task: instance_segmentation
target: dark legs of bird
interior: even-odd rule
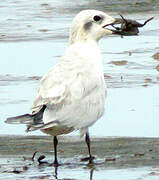
[[[58,140],[56,136],[55,135],[53,139],[54,143],[54,165],[58,165],[57,154],[57,150]]]
[[[92,164],[93,162],[94,157],[91,155],[90,145],[90,141],[89,134],[87,131],[85,138],[86,143],[88,148],[89,157],[85,158],[82,158],[81,161],[89,161],[89,164]]]
[[[94,157],[91,155],[90,144],[90,139],[88,131],[86,134],[85,140],[88,148],[89,158],[89,163],[93,163],[93,161]]]

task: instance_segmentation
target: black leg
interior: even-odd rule
[[[93,161],[94,157],[92,157],[90,147],[90,139],[88,131],[86,134],[85,140],[88,148],[89,158],[89,163],[93,163]]]
[[[85,139],[88,149],[89,156],[91,159],[92,155],[91,157],[90,144],[90,140],[88,132],[87,131],[85,138]]]
[[[57,154],[57,150],[58,140],[56,136],[55,135],[53,140],[54,142],[54,165],[58,165]]]
[[[96,158],[91,155],[90,145],[90,141],[89,134],[87,131],[85,138],[86,143],[88,148],[89,157],[83,158],[82,157],[81,161],[89,161],[89,164],[93,164],[93,159]]]

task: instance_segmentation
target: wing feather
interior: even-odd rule
[[[44,123],[48,123],[52,121],[52,122],[58,119],[60,123],[70,126],[75,126],[75,122],[76,123],[74,119],[78,119],[77,114],[79,115],[79,120],[82,118],[84,121],[88,116],[93,123],[103,112],[104,90],[105,85],[103,75],[102,66],[100,70],[101,62],[100,57],[94,56],[92,54],[92,58],[98,58],[100,63],[93,64],[96,60],[92,63],[93,60],[89,57],[80,54],[79,55],[76,48],[76,52],[71,51],[71,53],[66,53],[64,57],[41,79],[40,83],[35,100],[32,107],[32,113],[37,112],[44,105],[48,106],[47,107],[44,113],[44,120],[43,118]],[[97,112],[91,113],[91,107],[96,108]],[[92,122],[85,122],[86,125]]]
[[[82,59],[81,58],[79,63],[74,63],[70,60],[65,58],[66,59],[62,60],[56,65],[41,79],[39,88],[38,88],[37,92],[32,108],[32,113],[36,113],[44,105],[54,105],[58,104],[67,99],[68,103],[71,102],[71,98],[78,99],[87,94],[91,89],[95,88],[96,84],[96,79],[93,78],[95,77],[90,77],[91,73],[87,72],[89,68],[90,70],[89,64],[85,63],[85,67],[83,67]]]

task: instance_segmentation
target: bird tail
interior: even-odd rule
[[[46,105],[45,105],[41,107],[40,111],[35,114],[26,114],[18,116],[12,117],[6,119],[5,123],[12,124],[27,124],[25,125],[39,124],[43,123],[42,118],[43,118],[43,114],[46,107]]]
[[[29,114],[25,114],[23,115],[18,116],[7,118],[5,122],[5,123],[12,124],[24,124],[29,125],[27,124],[32,124],[34,120],[34,116]]]

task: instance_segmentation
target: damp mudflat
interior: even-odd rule
[[[159,26],[158,20],[159,16],[158,10],[159,4],[157,0],[150,1],[146,0],[136,1],[125,0],[105,1],[85,0],[77,1],[57,1],[45,0],[32,1],[20,0],[12,1],[4,0],[0,5],[1,9],[0,14],[1,18],[0,23],[1,28],[0,33],[0,114],[0,178],[21,179],[92,179],[97,180],[114,179],[149,179],[158,179],[159,172],[158,151],[159,145],[158,141],[159,133],[158,129],[159,123],[158,119],[159,109],[159,46],[158,42]],[[119,36],[112,36],[106,37],[99,42],[100,47],[103,55],[105,79],[108,89],[107,100],[105,106],[105,115],[90,128],[90,134],[93,138],[92,147],[93,154],[96,156],[95,165],[90,167],[85,163],[80,163],[80,158],[87,154],[87,150],[83,140],[78,137],[78,132],[71,133],[70,136],[60,137],[59,152],[59,158],[62,164],[57,169],[48,164],[38,165],[37,158],[41,155],[46,155],[45,161],[52,162],[53,157],[52,152],[51,139],[39,132],[30,133],[31,137],[25,132],[25,126],[9,125],[3,122],[8,117],[30,112],[30,108],[41,76],[60,60],[67,46],[69,30],[73,17],[81,10],[90,8],[101,10],[106,12],[114,17],[119,17],[119,14],[142,23],[151,17],[156,17],[140,30],[139,36],[131,36],[122,38]],[[31,157],[36,150],[37,152],[34,162],[23,157]]]
[[[121,138],[117,137],[107,138],[92,138],[92,152],[95,157],[94,164],[89,164],[86,162],[81,162],[80,159],[87,156],[87,149],[85,143],[77,137],[60,137],[59,139],[58,156],[60,164],[57,168],[52,164],[53,160],[53,154],[52,139],[47,136],[0,136],[0,145],[1,149],[0,160],[0,178],[23,179],[43,179],[84,180],[82,179],[92,180],[96,179],[101,180],[112,180],[116,179],[121,180],[127,180],[158,179],[159,175],[158,160],[159,162],[159,146],[158,144],[159,138]],[[40,156],[45,156],[45,159],[39,162],[38,160]],[[34,152],[36,152],[35,156],[32,158]]]

